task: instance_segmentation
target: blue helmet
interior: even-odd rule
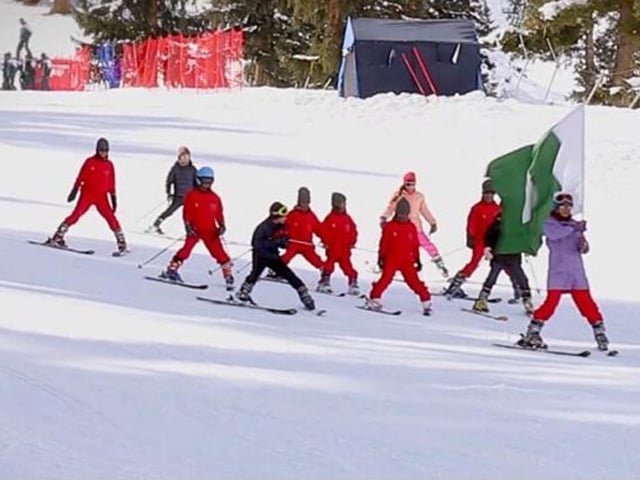
[[[205,166],[198,169],[196,175],[196,179],[199,185],[200,183],[201,185],[201,180],[206,178],[209,179],[213,180],[215,178],[214,171],[211,167]]]

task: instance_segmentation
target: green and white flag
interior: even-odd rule
[[[542,235],[543,223],[550,213],[553,195],[557,190],[572,193],[574,200],[573,214],[583,213],[584,197],[584,106],[579,106],[542,136],[536,144],[526,146],[502,156],[490,162],[487,168],[486,176],[491,178],[494,187],[502,200],[502,233],[496,249],[498,253],[524,253],[536,255],[542,243]]]

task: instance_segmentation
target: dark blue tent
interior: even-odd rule
[[[342,58],[338,79],[338,93],[344,97],[353,96],[363,98],[386,92],[402,92],[443,95],[465,94],[471,91],[483,89],[480,68],[481,63],[480,48],[474,24],[472,20],[398,20],[363,18],[349,18],[346,25],[342,50]]]

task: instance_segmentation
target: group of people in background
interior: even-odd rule
[[[6,52],[3,57],[2,66],[2,90],[16,90],[16,77],[18,77],[19,85],[21,90],[49,90],[52,67],[51,61],[45,53],[41,53],[40,57],[36,59],[33,55],[29,44],[32,34],[32,30],[24,19],[20,18],[20,29],[18,45],[17,45],[15,57],[13,57],[11,52]],[[21,54],[24,49],[25,57],[21,59]]]
[[[450,298],[465,296],[462,285],[476,270],[482,258],[490,261],[490,271],[473,306],[476,312],[488,312],[487,300],[502,270],[511,278],[515,293],[532,319],[518,344],[527,348],[547,348],[540,335],[543,324],[553,315],[563,293],[569,293],[592,327],[598,347],[603,350],[609,348],[602,315],[591,295],[582,259],[590,249],[585,237],[586,222],[573,220],[571,213],[573,198],[569,192],[555,192],[552,210],[544,225],[544,233],[550,253],[549,260],[547,297],[540,307],[534,309],[528,279],[522,268],[522,253],[500,252],[501,206],[495,199],[495,191],[489,179],[482,183],[481,199],[470,208],[466,226],[467,246],[471,251],[470,261],[456,273],[443,293]],[[358,239],[358,227],[347,211],[347,197],[338,191],[332,194],[330,211],[321,222],[311,208],[311,192],[304,186],[298,189],[297,203],[291,211],[278,200],[269,206],[266,218],[257,225],[251,238],[252,269],[234,296],[238,301],[253,303],[251,293],[263,272],[268,269],[268,276],[289,283],[297,292],[305,308],[315,310],[315,303],[307,286],[287,264],[299,254],[320,272],[316,292],[333,294],[330,281],[337,263],[347,280],[347,294],[359,296],[358,273],[350,259]],[[432,314],[431,292],[418,275],[422,268],[419,249],[424,248],[445,277],[449,275],[438,249],[429,236],[437,232],[437,222],[422,193],[416,189],[416,172],[407,172],[380,218],[381,231],[377,262],[381,272],[365,299],[367,309],[382,310],[381,297],[397,273],[402,275],[408,287],[419,297],[424,315]],[[186,234],[183,245],[174,255],[160,276],[168,281],[183,282],[177,270],[189,257],[195,245],[201,241],[220,266],[228,291],[235,291],[231,259],[222,241],[226,228],[223,201],[213,189],[215,171],[208,166],[198,168],[193,165],[190,149],[180,146],[176,160],[169,171],[165,184],[168,206],[148,228],[162,234],[161,223],[182,207]],[[117,204],[114,167],[109,157],[109,143],[104,137],[97,141],[95,154],[85,160],[67,199],[71,203],[80,191],[80,197],[73,211],[59,226],[49,241],[54,246],[65,248],[64,235],[92,205],[105,218],[116,238],[117,253],[124,254],[127,248],[123,232],[115,215]],[[324,259],[316,252],[315,236],[324,248]],[[421,216],[429,225],[429,234],[422,229]]]

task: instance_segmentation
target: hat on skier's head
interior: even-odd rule
[[[344,194],[337,192],[333,192],[331,198],[331,204],[332,208],[337,208],[344,207],[346,203],[346,197]]]
[[[486,179],[482,184],[482,193],[495,193],[495,190],[492,183],[491,179]]]
[[[107,139],[102,137],[97,140],[96,147],[96,153],[97,153],[102,150],[105,151],[109,151],[109,143]]]
[[[552,202],[553,207],[554,211],[563,205],[567,205],[573,208],[573,196],[567,192],[559,191],[554,194]]]
[[[300,187],[298,190],[298,194],[297,201],[298,205],[308,205],[311,203],[310,194],[310,190],[306,187]]]
[[[411,171],[408,171],[403,177],[403,183],[416,183],[416,176],[415,172]]]
[[[271,205],[269,209],[269,213],[270,217],[275,218],[284,217],[287,215],[288,211],[287,206],[282,203],[278,201],[274,201]]]
[[[406,198],[402,197],[397,203],[395,209],[396,216],[397,215],[408,216],[410,212],[410,204]]]
[[[180,146],[178,149],[177,154],[178,158],[183,154],[187,153],[185,154],[191,155],[189,148],[185,146]]]

